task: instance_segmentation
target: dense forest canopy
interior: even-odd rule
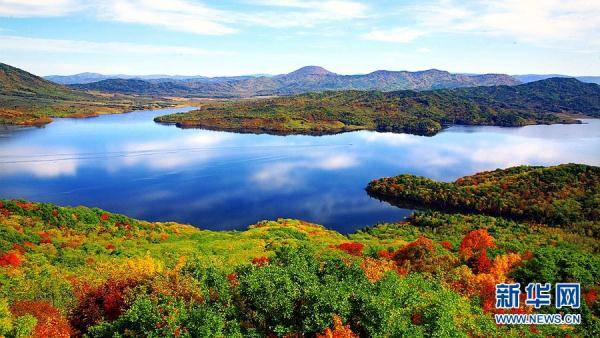
[[[174,123],[182,127],[199,127],[211,129],[282,134],[304,133],[311,134],[323,134],[362,129],[432,135],[440,131],[443,125],[450,124],[512,126],[521,126],[530,124],[575,123],[572,114],[600,117],[600,86],[568,78],[552,78],[515,86],[499,86],[446,89],[419,92],[413,91],[382,92],[376,91],[342,91],[304,94],[295,96],[218,102],[207,104],[194,111],[157,117],[155,121],[163,123]]]

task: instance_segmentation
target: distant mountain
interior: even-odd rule
[[[600,76],[577,76],[575,77],[566,75],[554,74],[546,74],[542,75],[536,74],[527,74],[523,75],[513,75],[512,77],[524,83],[532,82],[555,77],[564,78],[575,78],[583,82],[600,84]]]
[[[161,74],[149,75],[133,75],[117,74],[107,75],[96,73],[84,72],[86,73],[82,73],[71,75],[53,75],[45,76],[44,79],[60,84],[66,85],[77,84],[85,84],[110,79],[130,79],[153,80],[160,82],[178,80],[184,81],[195,80],[208,79],[207,77],[199,76],[162,75]]]
[[[406,90],[423,90],[480,86],[507,85],[515,85],[521,83],[506,74],[488,74],[478,75],[456,74],[434,69],[416,72],[402,71],[391,71],[381,70],[362,75],[340,75],[317,66],[306,66],[287,74],[254,77],[250,76],[177,79],[169,78],[147,79],[148,85],[137,82],[128,82],[133,86],[126,88],[127,83],[119,79],[107,79],[102,81],[72,85],[76,88],[109,92],[117,92],[133,94],[144,94],[191,97],[241,97],[283,95],[290,95],[311,92],[320,92],[330,90],[379,90],[383,91]],[[164,84],[159,87],[152,85],[157,83]]]

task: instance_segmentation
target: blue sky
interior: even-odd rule
[[[210,76],[266,73],[275,74],[288,72],[305,65],[318,65],[342,74],[365,73],[379,69],[404,70],[442,69],[454,72],[523,74],[528,73],[557,73],[573,75],[600,75],[600,1],[576,0],[569,1],[547,0],[465,1],[443,0],[430,1],[292,0],[239,0],[233,1],[175,0],[0,0],[0,61],[22,68],[39,75],[70,74],[88,71],[104,73],[205,75]]]

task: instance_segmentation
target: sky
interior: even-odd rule
[[[453,72],[480,73],[600,75],[600,0],[505,0],[471,1],[439,0],[430,1],[292,0],[102,0],[0,0],[0,61],[40,75],[69,74],[84,72],[135,74],[201,75],[208,76],[286,73],[307,65],[317,65],[341,74],[359,74],[379,70],[421,70],[435,68]]]

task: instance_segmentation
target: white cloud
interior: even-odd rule
[[[302,10],[302,12],[282,13],[272,13],[264,17],[283,22],[290,19],[295,19],[296,21],[288,22],[289,26],[295,24],[300,26],[305,25],[309,21],[326,21],[341,20],[363,18],[367,16],[368,6],[359,2],[334,0],[335,1],[309,1],[287,0],[264,0],[257,3],[267,6],[289,8]],[[277,15],[283,15],[282,20],[277,20]]]
[[[273,163],[267,164],[251,176],[251,180],[261,184],[260,189],[278,189],[295,186],[302,183],[298,176],[298,171],[309,169],[326,170],[328,171],[346,169],[358,165],[358,161],[356,157],[352,155],[344,154],[333,155],[330,153],[315,152],[317,153],[307,153],[307,158],[302,160]]]
[[[111,161],[123,166],[143,165],[153,169],[175,169],[180,168],[185,165],[192,164],[198,165],[208,160],[219,156],[220,152],[215,147],[222,145],[234,137],[231,133],[207,132],[205,133],[192,135],[184,137],[179,137],[159,141],[141,142],[137,142],[126,144],[120,151],[131,156],[123,156],[120,162],[116,161]]]
[[[97,7],[99,17],[105,20],[139,24],[159,26],[172,30],[198,34],[213,35],[221,35],[235,32],[236,30],[225,25],[231,19],[227,19],[229,14],[223,11],[216,10],[199,3],[194,3],[182,0],[112,0],[110,1],[100,2]]]
[[[0,16],[17,17],[55,16],[65,15],[80,10],[83,4],[77,0],[0,0]]]
[[[460,2],[453,0],[442,0],[433,3],[402,7],[400,14],[415,21],[411,28],[424,33],[420,35],[443,33],[470,33],[502,36],[529,43],[553,47],[562,46],[566,43],[573,46],[578,45],[585,45],[596,46],[600,45],[600,3],[596,0],[573,0],[569,1],[553,0],[503,0]],[[382,37],[381,41],[405,42],[401,39],[397,41],[393,39],[385,40],[386,36],[393,36],[396,29],[386,31],[379,31],[378,36]]]
[[[221,10],[196,1],[182,0],[77,0],[0,0],[0,16],[30,17],[37,16],[60,16],[80,12],[91,13],[101,20],[161,27],[170,30],[205,35],[222,35],[235,33],[240,25],[256,25],[270,27],[311,27],[320,23],[361,18],[365,17],[368,7],[360,2],[342,0],[320,1],[297,1],[293,0],[273,1],[269,0],[254,2],[255,7],[248,11]]]
[[[33,38],[27,37],[7,35],[0,35],[0,48],[4,51],[32,51],[52,53],[69,53],[113,54],[117,53],[122,54],[150,54],[189,55],[193,56],[214,55],[225,55],[230,53],[189,47],[175,46],[166,46],[139,44],[116,42],[95,42],[76,40],[52,39]]]
[[[48,148],[33,146],[16,146],[5,149],[0,149],[0,176],[6,176],[15,174],[28,173],[37,177],[48,178],[62,176],[74,176],[77,172],[77,170],[82,162],[76,157],[77,153],[75,149],[71,148],[49,146]],[[19,154],[31,154],[29,155],[17,155]]]
[[[419,30],[406,27],[398,27],[393,29],[385,30],[377,29],[361,35],[362,39],[378,41],[388,42],[405,43],[409,43],[422,36],[425,35],[425,32]]]
[[[372,143],[380,143],[392,146],[396,146],[412,144],[420,143],[424,139],[427,137],[423,136],[419,136],[410,134],[398,133],[392,133],[390,132],[384,133],[369,131],[358,131],[357,134],[359,138],[367,142]]]

